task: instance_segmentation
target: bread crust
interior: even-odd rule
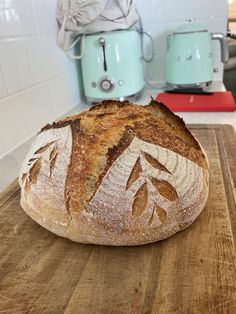
[[[138,245],[163,239],[190,225],[201,212],[206,202],[208,193],[209,177],[207,158],[200,145],[182,120],[163,105],[153,100],[146,106],[142,106],[110,100],[106,100],[81,113],[44,127],[39,133],[22,167],[19,178],[21,189],[21,204],[24,210],[36,221],[49,230],[59,235],[81,243],[92,243],[108,245]]]

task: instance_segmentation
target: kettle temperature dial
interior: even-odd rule
[[[100,87],[103,91],[108,92],[112,90],[114,86],[114,81],[112,79],[108,78],[103,78],[100,82]]]

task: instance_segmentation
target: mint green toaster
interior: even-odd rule
[[[144,80],[142,58],[142,53],[140,35],[136,30],[118,30],[120,31],[106,32],[83,36],[83,54],[81,60],[82,77],[84,90],[84,93],[88,102],[96,101],[102,99],[124,99],[131,96],[137,95],[142,89],[144,85]]]
[[[206,27],[198,23],[190,22],[190,23],[179,26],[174,33],[167,37],[167,46],[166,69],[166,81],[168,84],[180,86],[192,86],[210,83],[213,78],[213,55],[212,40],[219,40],[221,49],[221,60],[224,64],[228,59],[228,49],[226,37],[222,33],[214,34],[210,34],[206,28]]]

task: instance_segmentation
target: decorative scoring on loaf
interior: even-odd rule
[[[139,179],[140,175],[141,175],[142,169],[140,162],[140,158],[139,156],[132,170],[131,171],[130,175],[127,181],[126,188],[126,190],[129,189],[132,184],[138,179]]]
[[[164,171],[170,174],[171,174],[169,170],[156,159],[151,156],[150,154],[143,152],[142,153],[147,161],[152,165],[152,167],[159,169],[162,171]]]
[[[32,167],[30,168],[29,173],[28,179],[30,184],[35,184],[37,181],[39,173],[41,168],[42,162],[42,157],[41,157],[37,159],[34,163]]]
[[[154,204],[152,214],[148,222],[150,226],[153,223],[155,215],[157,215],[159,219],[162,224],[166,221],[167,217],[167,213],[166,210],[165,210],[159,206],[155,203]]]
[[[36,158],[36,156],[35,158],[31,158],[28,162],[28,166],[30,166],[32,163],[33,162],[38,159]]]
[[[148,202],[148,193],[147,182],[143,183],[134,196],[134,197],[132,205],[132,215],[136,217],[138,217],[142,215],[147,206]]]
[[[36,139],[26,157],[21,169],[19,179],[20,184],[24,190],[23,196],[32,207],[35,206],[33,201],[34,195],[43,202],[47,202],[52,199],[55,207],[66,210],[64,194],[65,194],[65,184],[72,151],[72,141],[71,128],[68,124],[66,127],[46,130],[38,134]]]
[[[56,146],[55,145],[51,152],[49,157],[50,165],[50,178],[52,175],[53,171],[55,167],[58,154],[58,147]]]
[[[159,180],[153,177],[148,178],[151,180],[152,184],[160,194],[161,195],[167,199],[173,202],[177,200],[178,199],[178,195],[175,188],[167,181],[165,180]]]
[[[160,195],[172,202],[178,201],[178,195],[175,188],[166,180],[159,180],[152,176],[145,176],[145,165],[144,168],[144,172],[142,175],[142,167],[140,162],[140,158],[145,158],[145,159],[149,166],[154,168],[172,175],[172,174],[166,167],[150,154],[141,150],[141,157],[139,156],[131,171],[126,184],[126,190],[130,188],[143,174],[144,178],[144,182],[138,189],[133,199],[132,208],[132,215],[136,217],[141,216],[144,212],[148,204],[148,197],[149,193],[148,184],[147,184],[149,179],[153,186]],[[154,217],[154,212],[156,211],[161,222],[164,222],[163,215],[163,210],[165,214],[165,220],[167,216],[166,211],[155,203],[153,212],[149,220],[149,224],[153,223]]]
[[[112,224],[113,229],[125,228],[124,225],[121,227],[120,217],[122,216],[125,225],[130,229],[132,224],[139,227],[144,226],[152,228],[163,225],[171,224],[171,228],[177,228],[178,224],[177,220],[173,218],[189,199],[194,204],[203,192],[205,176],[205,170],[193,162],[172,151],[159,146],[145,142],[135,137],[130,144],[123,152],[113,163],[105,175],[93,198],[87,206],[88,210],[96,215],[96,220],[102,222],[108,226]],[[158,161],[159,164],[162,165],[161,169],[153,166],[146,157],[147,155]],[[140,160],[140,167],[137,167],[137,160]],[[135,180],[130,178],[131,174]]]
[[[57,155],[57,146],[56,141],[53,141],[41,147],[35,151],[33,158],[30,158],[27,165],[29,166],[29,170],[28,175],[25,172],[22,176],[22,180],[23,182],[23,177],[25,177],[27,181],[28,186],[28,190],[29,190],[31,186],[36,184],[39,176],[42,165],[42,163],[46,161],[49,163],[50,167],[50,178],[54,169]]]
[[[45,145],[36,150],[34,154],[36,155],[39,154],[43,153],[51,147],[55,142],[56,141],[51,141],[53,142],[48,143]]]

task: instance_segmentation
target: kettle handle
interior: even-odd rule
[[[220,33],[212,33],[211,36],[213,40],[218,40],[220,41],[221,53],[221,59],[222,63],[227,63],[229,59],[229,55],[228,46],[227,40],[224,34]]]
[[[142,59],[147,63],[149,63],[153,61],[155,54],[154,41],[152,35],[147,32],[143,30],[139,30],[139,32],[141,36],[141,45],[142,55]],[[144,46],[143,48],[144,44],[143,43],[144,37],[145,34],[149,39],[151,47],[151,56],[148,58],[146,57],[144,51]]]

